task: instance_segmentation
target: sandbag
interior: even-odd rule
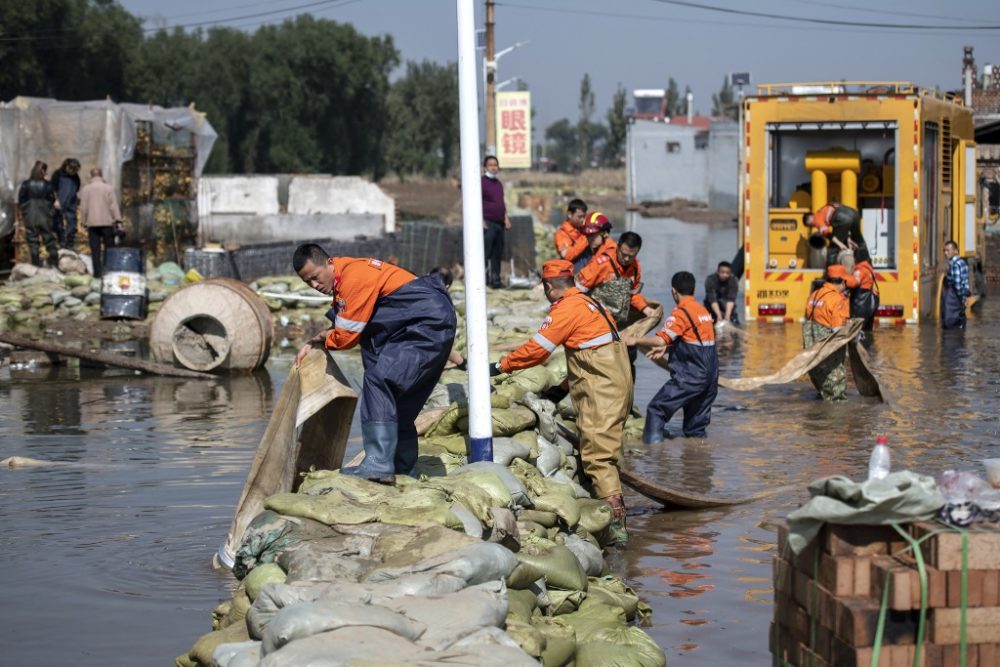
[[[246,642],[219,644],[212,653],[212,667],[229,667],[233,659],[239,654],[257,649],[257,659],[259,662],[259,642],[255,641],[248,641]]]
[[[337,490],[349,498],[364,505],[374,504],[384,498],[402,493],[395,487],[377,483],[355,475],[346,475],[337,470],[318,470],[306,473],[303,477],[298,489],[298,493],[312,495],[324,495],[333,490]]]
[[[575,663],[579,667],[666,667],[665,653],[647,634],[637,627],[616,626],[601,630],[593,640],[581,642],[577,647]]]
[[[277,562],[286,573],[288,582],[309,581],[356,580],[376,564],[364,556],[354,545],[357,541],[346,536],[339,535],[332,537],[304,541],[280,553]]]
[[[494,408],[492,412],[493,436],[511,436],[517,433],[534,427],[536,422],[535,414],[530,409],[519,406],[505,408]],[[468,418],[467,413],[458,420],[457,425],[460,432],[468,433]]]
[[[537,468],[545,477],[550,476],[559,470],[563,455],[557,447],[552,443],[541,437],[539,437],[537,442],[538,456],[535,462]]]
[[[487,469],[483,466],[473,467],[465,466],[464,468],[453,473],[443,480],[428,481],[428,484],[434,483],[444,488],[448,488],[455,485],[468,484],[477,487],[487,494],[492,504],[498,507],[511,507],[513,500],[506,484],[496,472],[496,468]]]
[[[453,514],[462,522],[463,530],[467,535],[481,538],[484,531],[483,524],[474,512],[460,502],[456,501],[451,504],[450,509]]]
[[[580,517],[579,526],[583,528],[588,532],[592,534],[597,534],[606,529],[610,524],[613,518],[611,506],[607,502],[603,500],[591,498],[579,498],[576,500],[580,513]]]
[[[546,648],[543,652],[541,658],[542,664],[546,667],[564,667],[573,661],[576,651],[576,639],[575,632],[572,628],[555,623],[551,618],[538,616],[532,619],[532,625],[546,637]]]
[[[552,616],[556,616],[571,613],[577,610],[586,598],[587,593],[580,591],[565,591],[552,589],[548,591],[549,599],[549,605],[547,609],[547,613]]]
[[[361,626],[380,628],[411,641],[417,640],[426,630],[425,624],[413,620],[382,606],[355,604],[327,600],[314,602],[303,602],[281,610],[267,625],[262,638],[262,654],[266,656],[292,641],[341,628]]]
[[[243,579],[251,569],[261,564],[273,562],[281,551],[291,545],[297,543],[302,539],[301,524],[290,518],[284,517],[273,511],[266,510],[255,517],[248,525],[235,554],[232,572],[237,579]]]
[[[638,615],[641,620],[646,620],[651,614],[651,610],[646,604],[641,602],[635,592],[621,580],[612,576],[594,577],[589,578],[588,598],[584,606],[598,603],[615,607],[620,607],[624,610],[626,620],[633,621]]]
[[[585,603],[579,611],[557,617],[555,621],[559,624],[574,629],[578,643],[599,639],[599,633],[606,629],[614,627],[626,627],[625,611],[620,608],[598,604],[586,605]]]
[[[501,645],[490,646],[485,652],[481,647],[474,645],[468,648],[463,648],[458,645],[463,641],[481,635],[481,630],[465,637],[451,647],[441,651],[422,653],[418,656],[419,664],[426,666],[435,665],[454,665],[484,667],[538,667],[538,662],[518,647],[512,647]],[[387,664],[380,667],[389,667]]]
[[[245,587],[246,593],[251,602],[255,600],[260,589],[265,585],[271,583],[283,583],[286,579],[286,575],[279,565],[272,563],[267,563],[254,568],[246,577],[243,582]]]
[[[312,519],[328,525],[337,524],[361,524],[376,521],[377,515],[374,505],[364,505],[346,496],[343,492],[333,490],[324,495],[317,496],[295,493],[283,493],[270,496],[265,500],[264,507],[281,514]]]
[[[307,665],[314,667],[328,667],[355,664],[362,661],[373,663],[403,663],[418,653],[419,649],[415,644],[387,630],[374,627],[346,627],[309,636],[287,644],[280,649],[268,655],[259,663],[259,667],[300,667]]]
[[[526,535],[536,537],[544,537],[547,535],[547,531],[545,527],[533,521],[521,520],[517,521],[519,535]],[[554,522],[556,518],[555,515],[552,515]]]
[[[518,506],[524,508],[532,508],[532,501],[524,486],[518,479],[506,466],[486,461],[481,461],[467,464],[454,470],[453,475],[461,475],[468,472],[489,472],[496,476],[505,487],[513,503]]]
[[[544,577],[544,572],[535,564],[531,562],[520,561],[516,567],[506,579],[507,586],[511,589],[520,590],[528,590],[536,582]]]
[[[214,608],[212,614],[213,618],[212,629],[216,630],[224,628],[235,623],[244,622],[247,614],[252,606],[252,602],[246,592],[245,586],[241,586],[236,592],[231,600],[221,603]]]
[[[220,644],[242,643],[250,640],[246,625],[238,622],[225,628],[207,633],[198,639],[187,654],[178,657],[175,661],[177,665],[195,665],[201,667],[211,667],[215,650]]]
[[[601,575],[604,570],[604,562],[601,550],[574,534],[562,534],[563,545],[573,553],[588,576],[592,577]]]
[[[230,658],[225,667],[258,667],[261,657],[260,642],[253,642],[253,646],[248,646]]]
[[[545,528],[550,528],[555,526],[559,517],[553,512],[534,510],[523,510],[518,513],[519,520],[535,523]]]
[[[435,446],[440,447],[452,454],[466,456],[469,450],[468,441],[468,436],[463,434],[452,434],[448,435],[426,436],[420,439],[419,444],[422,446]]]
[[[531,453],[531,447],[526,443],[507,437],[499,437],[493,439],[493,462],[506,467],[514,458],[528,459]]]
[[[588,582],[586,573],[574,554],[566,547],[544,539],[525,539],[522,543],[522,547],[516,556],[517,560],[533,566],[543,575],[547,587],[563,590],[587,590]]]
[[[519,620],[515,618],[508,617],[506,625],[506,632],[519,646],[525,653],[534,658],[539,660],[546,647],[546,637],[527,621]]]
[[[446,574],[458,577],[473,585],[504,579],[513,571],[517,564],[517,557],[504,547],[494,543],[476,543],[454,549],[412,565],[396,568],[380,568],[370,574],[366,580],[374,583],[396,579],[405,575],[422,572]]]
[[[516,616],[524,621],[529,621],[538,607],[537,598],[530,590],[521,590],[508,588],[507,592],[508,600],[508,619],[512,616]]]
[[[387,607],[426,625],[427,631],[418,639],[418,644],[436,650],[442,649],[484,627],[502,627],[508,612],[508,605],[505,585],[501,582],[492,581],[484,584],[472,586],[456,593],[440,597],[400,598],[387,603]]]
[[[442,490],[424,487],[409,487],[400,495],[386,499],[376,507],[376,517],[379,522],[398,525],[417,526],[425,526],[429,524],[438,524],[454,530],[463,531],[463,523],[450,511],[447,494]]]
[[[534,505],[537,510],[553,512],[561,519],[568,528],[572,529],[579,523],[580,517],[580,509],[574,496],[563,493],[549,491],[544,492],[533,497]]]
[[[438,525],[430,525],[416,529],[397,527],[384,527],[392,530],[383,531],[376,539],[374,553],[383,559],[383,567],[400,567],[414,564],[424,560],[470,544],[478,544],[481,540],[481,536],[471,537]]]

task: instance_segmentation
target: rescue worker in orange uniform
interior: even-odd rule
[[[672,295],[677,305],[660,330],[654,336],[634,337],[625,342],[649,349],[647,356],[652,359],[659,359],[670,349],[668,365],[672,378],[658,391],[647,407],[643,441],[648,444],[661,443],[667,433],[667,424],[678,410],[683,410],[683,436],[704,438],[711,419],[711,409],[717,395],[719,370],[713,317],[694,297],[696,280],[690,272],[683,271],[674,274],[671,279]]]
[[[626,303],[610,305],[620,326],[627,317],[629,305],[649,317],[655,312],[642,295],[641,265],[637,257],[642,245],[642,238],[634,232],[623,232],[617,244],[610,236],[611,223],[602,213],[596,212],[590,214],[582,230],[587,236],[588,241],[594,249],[594,256],[590,261],[576,276],[576,288],[586,293],[596,292],[601,286],[619,279],[627,282],[630,295]],[[596,298],[600,299],[598,294],[591,294]]]
[[[617,465],[622,451],[624,426],[632,404],[633,382],[627,370],[627,353],[612,317],[600,303],[574,287],[572,263],[557,258],[543,264],[543,288],[551,304],[549,314],[533,337],[491,368],[491,376],[542,364],[560,344],[566,348],[569,393],[578,415],[577,424],[580,436],[579,448],[584,471],[592,483],[597,496],[610,504],[614,514],[612,543],[624,543],[627,539],[622,491]]]
[[[582,199],[573,199],[568,203],[566,219],[556,231],[554,237],[554,243],[558,256],[573,263],[574,269],[578,271],[584,267],[592,256],[586,235],[582,233],[581,228],[587,215],[587,205]]]
[[[860,246],[854,251],[855,261],[852,280],[845,280],[845,284],[852,289],[850,300],[850,317],[855,318],[864,318],[863,332],[872,332],[874,319],[880,303],[880,296],[877,281],[877,275],[871,264],[870,254],[866,246]]]
[[[309,340],[296,356],[296,366],[312,348],[349,349],[360,343],[364,368],[361,407],[362,436],[365,458],[359,466],[343,468],[342,472],[384,483],[394,483],[396,474],[411,474],[417,460],[417,434],[414,421],[440,377],[452,348],[456,325],[455,310],[441,280],[434,277],[416,277],[408,271],[377,259],[342,257],[332,258],[317,244],[305,244],[298,247],[293,257],[293,266],[301,278],[315,289],[334,298],[333,307],[327,316],[333,321],[333,327]]]
[[[853,281],[854,277],[841,265],[832,265],[827,268],[824,284],[812,293],[807,301],[806,319],[803,325],[803,346],[807,348],[832,334],[846,324],[850,318],[850,306],[846,294],[848,281]],[[833,402],[846,400],[846,372],[844,364],[847,348],[841,347],[809,372],[810,379],[823,400]]]

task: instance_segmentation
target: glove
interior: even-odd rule
[[[458,364],[456,364],[455,368],[459,370],[466,371],[468,370],[467,365],[468,360],[465,358],[463,358],[462,362]]]
[[[499,366],[499,361],[495,364],[490,364],[490,368],[489,373],[491,378],[503,373]]]

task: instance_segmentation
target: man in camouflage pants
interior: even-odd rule
[[[806,320],[803,324],[803,346],[807,348],[832,334],[846,324],[849,319],[849,301],[846,296],[847,279],[851,276],[841,264],[828,267],[824,284],[810,295],[806,310]],[[810,379],[824,401],[835,402],[845,400],[847,379],[845,365],[846,348],[841,347],[809,372]]]

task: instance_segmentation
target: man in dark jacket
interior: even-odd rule
[[[712,316],[717,328],[722,328],[726,322],[738,323],[738,318],[736,306],[739,289],[738,279],[734,277],[731,263],[724,261],[718,263],[716,272],[708,276],[705,281],[705,307]]]
[[[45,245],[48,255],[47,260],[50,266],[56,266],[58,261],[58,247],[56,237],[52,229],[53,208],[58,209],[59,205],[50,182],[46,180],[47,166],[44,162],[36,161],[33,167],[29,178],[21,184],[18,193],[17,219],[24,225],[25,237],[29,250],[31,261],[35,266],[41,266],[40,243]]]
[[[76,158],[67,158],[58,169],[52,173],[50,181],[56,198],[60,205],[60,209],[55,210],[53,216],[53,229],[63,248],[73,249],[75,242],[77,227],[77,207],[79,200],[78,194],[81,188],[81,183],[79,175],[80,163]]]
[[[489,271],[487,275],[487,286],[493,288],[501,288],[500,269],[504,245],[505,230],[512,228],[506,212],[503,183],[498,179],[499,163],[495,156],[487,156],[484,160],[484,174],[482,178],[482,199],[484,239],[484,254]]]

